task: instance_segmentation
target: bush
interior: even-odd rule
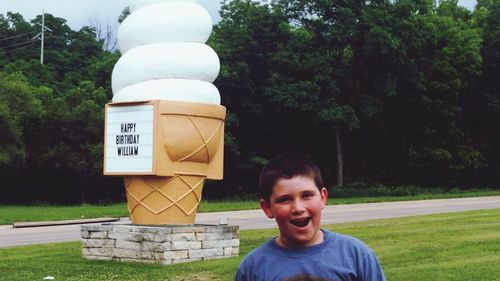
[[[388,186],[381,184],[368,184],[364,182],[356,182],[340,187],[334,187],[330,192],[333,198],[367,197],[376,197],[399,196],[406,196],[428,194],[441,194],[447,192],[445,188],[431,187],[420,187],[415,185],[399,186]]]

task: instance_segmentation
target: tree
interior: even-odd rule
[[[500,120],[499,39],[498,20],[500,16],[499,0],[480,0],[473,13],[459,7],[456,0],[443,0],[436,4],[433,0],[362,1],[352,0],[278,0],[271,1],[225,0],[221,9],[222,20],[216,24],[209,42],[221,59],[221,72],[215,83],[227,108],[225,144],[225,181],[211,184],[219,186],[213,193],[209,188],[205,195],[221,197],[239,192],[256,193],[258,173],[269,158],[281,152],[296,151],[311,154],[322,168],[326,183],[340,185],[361,181],[396,184],[443,185],[486,183],[495,184],[499,179],[500,164],[499,133]],[[106,102],[111,99],[110,79],[112,69],[120,53],[103,50],[97,29],[90,26],[74,32],[67,26],[66,20],[46,13],[46,23],[53,32],[47,33],[45,64],[40,66],[38,42],[30,41],[40,30],[37,24],[41,16],[27,23],[20,14],[0,15],[0,144],[0,175],[10,184],[18,186],[16,193],[47,202],[95,202],[101,191],[123,186],[101,176],[103,109]],[[124,9],[119,21],[123,20],[130,12]]]
[[[37,55],[34,48],[35,44],[35,40],[32,39],[37,33],[29,23],[25,21],[23,17],[18,13],[7,12],[6,17],[0,14],[0,34],[1,38],[0,43],[0,61],[4,64],[16,58],[21,57],[25,59],[30,59],[36,57]]]
[[[109,21],[104,25],[96,18],[92,18],[87,26],[94,32],[96,36],[96,40],[100,42],[103,50],[110,51],[115,50],[117,46],[116,33],[116,26],[110,25]]]
[[[395,114],[393,118],[397,118],[397,122],[392,122],[391,131],[400,132],[399,139],[403,141],[401,148],[407,151],[406,158],[408,171],[401,173],[413,181],[425,184],[454,185],[464,171],[481,167],[481,156],[471,143],[470,135],[464,129],[461,121],[463,102],[471,92],[474,82],[480,74],[479,68],[481,60],[479,55],[480,37],[476,30],[472,29],[460,18],[432,13],[421,14],[416,7],[408,9],[404,2],[396,2],[395,11],[401,18],[399,32],[405,54],[406,67],[399,76],[407,77],[406,81],[400,79],[397,102],[391,110]]]
[[[226,155],[226,172],[225,181],[229,186],[233,183],[239,188],[255,187],[259,171],[266,158],[277,151],[272,148],[279,147],[281,134],[272,128],[279,128],[285,117],[276,113],[279,109],[267,103],[266,88],[273,71],[270,66],[270,58],[275,54],[278,47],[276,43],[288,37],[288,27],[284,18],[270,10],[268,6],[252,1],[239,0],[224,2],[221,8],[222,19],[215,27],[209,43],[218,54],[222,63],[219,77],[215,82],[221,93],[222,104],[228,108],[228,116],[226,124],[226,139],[229,145]]]
[[[471,25],[479,30],[482,36],[481,54],[482,58],[482,75],[474,89],[474,95],[469,96],[465,118],[467,122],[467,128],[472,132],[474,144],[480,149],[488,164],[488,169],[475,176],[486,179],[489,179],[488,183],[493,186],[497,184],[500,179],[499,175],[500,167],[500,151],[496,145],[500,140],[500,135],[498,129],[500,126],[500,82],[498,78],[500,71],[500,2],[496,0],[479,0],[472,16]]]
[[[25,128],[29,126],[29,122],[37,117],[41,112],[41,105],[39,101],[30,94],[35,90],[27,82],[26,78],[18,73],[8,75],[0,72],[0,135],[2,135],[0,149],[0,172],[2,176],[23,168],[26,162],[26,140]]]
[[[450,17],[456,20],[459,20],[464,22],[468,22],[471,18],[471,12],[464,7],[459,6],[458,4],[458,0],[441,0],[436,10],[437,14],[441,16]]]
[[[119,54],[102,50],[94,30],[87,26],[78,31],[71,30],[66,24],[66,20],[45,13],[45,24],[53,31],[46,33],[45,63],[41,65],[38,59],[39,53],[38,45],[34,48],[24,48],[11,52],[2,51],[3,44],[0,44],[0,69],[4,71],[0,76],[0,129],[3,135],[0,151],[1,174],[9,178],[4,182],[19,186],[15,190],[17,200],[39,200],[49,202],[58,202],[71,203],[79,200],[83,202],[96,200],[96,196],[116,186],[115,180],[103,179],[102,174],[103,111],[105,103],[111,99],[110,81],[112,68],[118,59]],[[8,44],[17,44],[17,40],[29,40],[41,30],[37,24],[41,19],[41,14],[30,22],[25,21],[19,14],[7,13],[7,17],[0,16],[0,33],[10,40]]]
[[[309,49],[303,51],[309,53],[314,53],[316,70],[312,78],[318,89],[317,100],[314,107],[318,112],[316,116],[324,125],[323,132],[334,131],[333,138],[327,132],[324,136],[330,138],[330,142],[335,144],[336,149],[337,185],[342,186],[344,182],[344,149],[342,144],[344,136],[343,132],[353,132],[360,127],[359,114],[355,108],[356,103],[360,95],[360,83],[356,82],[356,73],[355,50],[362,43],[364,19],[363,12],[364,4],[358,1],[319,1],[301,0],[285,1],[277,0],[276,5],[282,9],[292,24],[307,31],[311,36],[309,43]],[[315,95],[314,92],[307,92],[308,95]]]

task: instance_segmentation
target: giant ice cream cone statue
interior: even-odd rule
[[[225,108],[219,105],[220,97],[218,90],[212,83],[218,75],[220,64],[216,53],[205,44],[211,32],[212,23],[207,11],[192,0],[135,0],[130,3],[131,14],[123,21],[118,32],[118,41],[122,56],[115,66],[112,75],[113,103],[107,105],[106,122],[105,174],[124,175],[130,217],[133,224],[194,224],[197,209],[201,199],[202,189],[206,179],[222,179],[224,126]]]

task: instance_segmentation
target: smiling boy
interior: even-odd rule
[[[259,178],[260,194],[260,205],[267,217],[275,219],[279,229],[279,235],[250,252],[243,260],[236,274],[235,281],[269,281],[273,280],[302,281],[310,281],[342,280],[351,281],[386,281],[384,275],[377,258],[371,249],[362,242],[355,238],[330,231],[320,229],[322,209],[326,206],[328,191],[323,185],[320,169],[308,158],[294,154],[283,154],[273,159],[264,167]]]

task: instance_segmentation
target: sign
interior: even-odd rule
[[[106,118],[104,164],[104,174],[153,174],[153,146],[154,108],[154,104],[147,104],[133,105],[127,104],[125,105],[108,105],[106,108]]]

